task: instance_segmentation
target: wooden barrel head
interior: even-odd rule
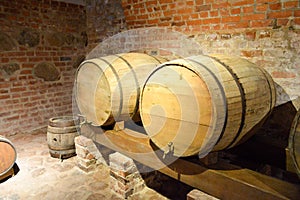
[[[98,65],[105,65],[104,61],[98,60],[94,60],[92,61],[88,61],[81,65],[77,73],[76,82],[76,99],[80,112],[84,114],[88,121],[93,123],[95,125],[102,125],[110,118],[111,114],[111,103],[110,86],[108,81],[103,71]]]
[[[4,174],[10,170],[13,166],[15,162],[16,158],[16,151],[11,142],[8,140],[4,138],[0,137],[0,176]]]
[[[82,115],[84,115],[88,121],[97,126],[105,125],[109,125],[116,121],[133,119],[138,112],[138,105],[140,89],[151,71],[159,65],[165,59],[161,59],[142,53],[125,53],[123,54],[111,55],[99,58],[88,60],[82,63],[78,69],[76,76],[76,98],[79,109]]]

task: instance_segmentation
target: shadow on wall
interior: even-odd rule
[[[286,147],[289,134],[292,123],[297,111],[297,109],[293,104],[289,96],[285,91],[279,84],[275,83],[277,96],[276,103],[277,106],[274,108],[272,112],[263,125],[260,129],[261,134],[264,134],[276,139],[284,140],[286,144],[285,147]]]

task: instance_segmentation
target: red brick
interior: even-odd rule
[[[272,19],[275,18],[287,18],[293,15],[293,12],[291,11],[280,11],[276,12],[272,12],[268,13],[268,18]]]
[[[190,6],[194,5],[194,1],[192,0],[188,1],[186,1],[186,3],[189,7]]]
[[[199,18],[199,14],[195,13],[194,13],[189,16],[193,19],[198,19]]]
[[[209,14],[210,17],[215,17],[219,16],[219,11],[210,11]]]
[[[295,78],[296,76],[296,74],[292,72],[282,71],[274,71],[276,72],[272,72],[272,77],[275,78]]]
[[[159,0],[160,4],[162,4],[173,3],[175,1],[173,0]]]
[[[9,99],[10,97],[10,95],[6,94],[4,95],[0,95],[0,100],[5,99]]]
[[[294,13],[294,17],[300,17],[300,10],[295,10]]]
[[[247,57],[255,57],[262,56],[263,52],[262,50],[247,50],[249,51],[244,50],[242,52],[241,50],[241,55]]]
[[[277,3],[273,4],[269,4],[269,6],[270,10],[281,10],[281,3]]]
[[[249,40],[255,40],[256,35],[256,31],[249,31],[245,33],[246,39]]]
[[[25,87],[20,87],[16,88],[11,88],[10,91],[13,92],[22,92],[27,90],[27,88]]]
[[[248,28],[249,26],[249,22],[248,21],[244,21],[242,22],[236,22],[229,24],[228,25],[228,29],[235,29],[244,28]]]
[[[222,2],[224,3],[214,3],[212,6],[212,8],[213,10],[218,9],[228,9],[230,6],[231,5],[227,2]]]
[[[230,12],[229,9],[220,9],[219,13],[220,11],[220,16],[225,17],[226,16],[230,16]]]
[[[211,5],[199,5],[201,6],[196,6],[195,9],[196,12],[206,11],[210,11],[211,9]]]
[[[157,19],[153,19],[151,20],[147,20],[147,24],[150,24],[151,25],[159,23],[159,20]]]
[[[254,6],[253,5],[251,6],[243,7],[243,13],[254,13]]]
[[[204,2],[204,0],[195,0],[195,5],[202,5]]]
[[[248,15],[244,15],[242,18],[242,20],[248,21],[255,20],[263,20],[267,17],[266,16],[265,14],[252,14]]]
[[[295,24],[300,25],[300,18],[295,18],[294,21]]]
[[[287,9],[292,8],[297,8],[298,7],[299,9],[299,2],[297,1],[290,1],[288,2],[284,2],[284,6],[283,7]]]
[[[186,22],[188,26],[189,25],[193,26],[197,25],[201,25],[202,24],[202,20],[191,20]]]
[[[200,12],[200,17],[203,18],[207,18],[209,13],[210,12],[205,11],[201,11],[203,12]]]
[[[176,21],[180,21],[182,19],[181,16],[182,15],[176,15],[178,16],[173,16],[175,22]]]
[[[1,58],[2,62],[3,63],[5,63],[9,62],[9,58],[5,58],[3,57]]]
[[[261,3],[268,3],[268,4],[273,2],[277,2],[280,0],[256,0],[256,3],[260,4]]]
[[[9,88],[11,85],[11,83],[1,83],[0,81],[0,88]]]
[[[233,1],[231,4],[231,6],[241,6],[250,5],[254,4],[254,0],[242,0],[238,1]]]
[[[190,15],[182,15],[182,20],[185,21],[189,20],[190,19]]]
[[[186,25],[186,22],[182,21],[180,22],[172,22],[172,26],[182,26]],[[188,22],[187,21],[187,23],[188,23]]]
[[[280,26],[286,26],[288,24],[289,20],[290,19],[278,19],[277,21],[277,25]]]
[[[230,17],[223,17],[222,19],[222,23],[234,22],[238,22],[242,19],[241,18],[240,16],[232,16]]]
[[[151,6],[156,6],[157,5],[157,1],[155,0],[149,0],[151,1],[147,1],[145,2],[146,6],[146,7]]]
[[[193,12],[193,9],[191,8],[187,8],[183,9],[179,9],[177,10],[177,14],[189,14]]]
[[[209,18],[207,19],[203,19],[202,22],[204,24],[217,24],[221,22],[220,18]]]
[[[234,15],[242,13],[241,12],[241,8],[232,8],[230,11],[231,14]]]
[[[260,12],[264,12],[267,11],[268,7],[268,4],[261,4],[256,6],[256,11]]]
[[[272,26],[272,20],[259,20],[255,21],[250,21],[250,27],[268,27]]]

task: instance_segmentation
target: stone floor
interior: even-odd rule
[[[40,130],[27,134],[18,134],[7,138],[14,144],[17,151],[17,158],[16,163],[19,169],[17,174],[3,182],[0,182],[0,200],[32,200],[39,199],[47,200],[58,199],[73,200],[95,199],[99,200],[106,199],[121,199],[110,190],[110,183],[109,168],[104,165],[100,165],[94,172],[85,173],[76,166],[76,156],[62,161],[58,159],[50,157],[47,144],[46,135],[46,131]],[[130,198],[132,199],[167,199],[151,189],[146,187],[145,189]]]

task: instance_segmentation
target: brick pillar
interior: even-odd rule
[[[102,163],[103,164],[107,165],[104,159],[96,146],[92,140],[81,135],[81,136],[76,137],[74,141],[75,141],[76,152],[77,156],[77,164],[79,168],[86,172],[89,172],[95,170],[98,165]]]
[[[110,179],[111,189],[118,195],[122,198],[123,198],[127,199],[130,195],[134,194],[144,189],[145,185],[144,181],[139,173],[135,164],[132,159],[125,156],[117,152],[109,155],[110,175]]]

